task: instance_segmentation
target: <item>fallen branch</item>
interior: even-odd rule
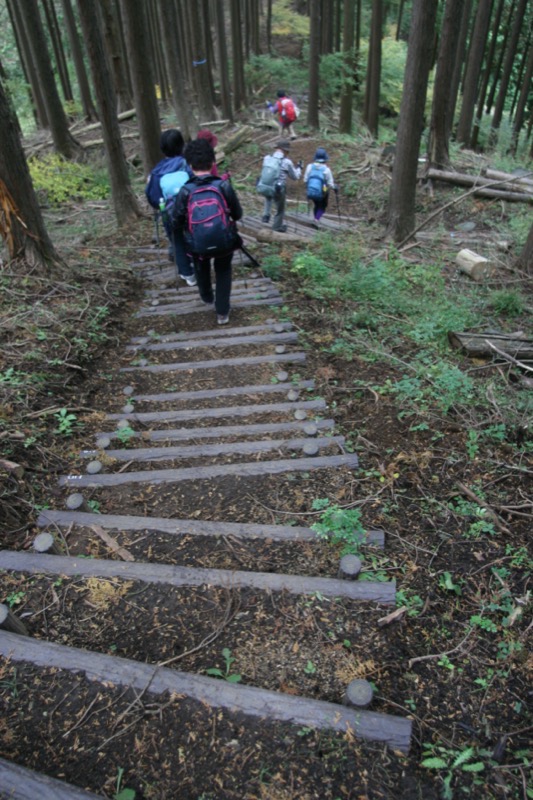
[[[511,531],[503,524],[498,515],[488,503],[477,495],[470,489],[460,482],[456,482],[461,493],[465,495],[475,502],[479,507],[484,509],[487,515],[494,523],[499,530],[504,533],[510,535]]]
[[[492,350],[496,352],[503,358],[507,361],[527,371],[533,372],[533,368],[514,358],[497,347],[492,343],[486,339],[486,342]]]
[[[455,647],[447,651],[442,652],[423,656],[415,657],[409,660],[408,664],[408,668],[411,668],[415,663],[424,661],[429,660],[433,660],[444,656],[448,656],[459,650],[464,644],[470,636],[474,629],[472,626],[468,631],[466,635],[460,643]]]

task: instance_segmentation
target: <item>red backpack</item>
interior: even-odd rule
[[[287,97],[280,99],[281,110],[280,114],[283,122],[290,124],[296,120],[297,116],[295,104],[291,98]]]

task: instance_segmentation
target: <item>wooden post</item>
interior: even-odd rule
[[[0,604],[0,628],[21,635],[29,636],[29,632],[25,626],[12,612],[8,606],[4,604]]]
[[[88,512],[92,511],[84,497],[81,493],[73,493],[67,498],[66,503],[67,508],[72,511],[82,511]]]
[[[43,553],[59,555],[62,554],[58,547],[52,534],[48,532],[41,533],[34,539],[33,546],[34,551],[38,553]]]
[[[345,705],[358,708],[365,708],[369,706],[373,697],[373,689],[370,683],[364,679],[355,679],[348,684],[343,702]]]
[[[350,580],[356,580],[360,573],[362,565],[361,560],[356,555],[348,554],[341,558],[339,567],[338,578]]]

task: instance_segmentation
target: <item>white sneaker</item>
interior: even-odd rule
[[[220,325],[224,325],[229,323],[229,314],[225,315],[217,315],[217,323]]]
[[[197,285],[197,281],[195,276],[194,275],[186,276],[180,274],[179,277],[186,282],[188,286],[195,286]]]

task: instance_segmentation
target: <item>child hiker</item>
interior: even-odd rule
[[[194,177],[182,187],[176,199],[171,221],[173,230],[182,231],[189,251],[192,255],[201,299],[209,307],[215,306],[218,324],[223,325],[229,323],[231,285],[232,281],[232,254],[242,244],[234,222],[242,217],[242,208],[230,181],[213,176],[211,172],[215,161],[214,150],[205,139],[197,139],[187,145],[184,155]],[[216,279],[216,288],[214,293],[211,280],[211,259],[213,259]]]
[[[325,212],[328,204],[329,196],[329,190],[332,189],[336,192],[338,191],[334,181],[332,173],[330,169],[327,165],[328,157],[327,151],[323,148],[318,148],[315,154],[313,163],[307,165],[304,176],[304,181],[307,187],[306,191],[307,197],[313,204],[313,213],[316,224]]]
[[[268,100],[266,104],[270,111],[278,114],[278,123],[280,132],[280,136],[295,139],[297,138],[293,125],[300,112],[297,106],[291,98],[287,96],[285,90],[278,90],[277,95],[278,99],[275,104],[271,104]]]
[[[287,227],[284,221],[286,202],[286,188],[287,178],[299,181],[303,164],[300,160],[296,167],[288,156],[290,149],[290,142],[286,140],[280,140],[273,154],[264,157],[261,175],[257,184],[257,191],[265,197],[264,211],[262,219],[263,223],[269,223],[272,205],[274,203],[276,211],[271,229],[277,232],[286,232]]]

